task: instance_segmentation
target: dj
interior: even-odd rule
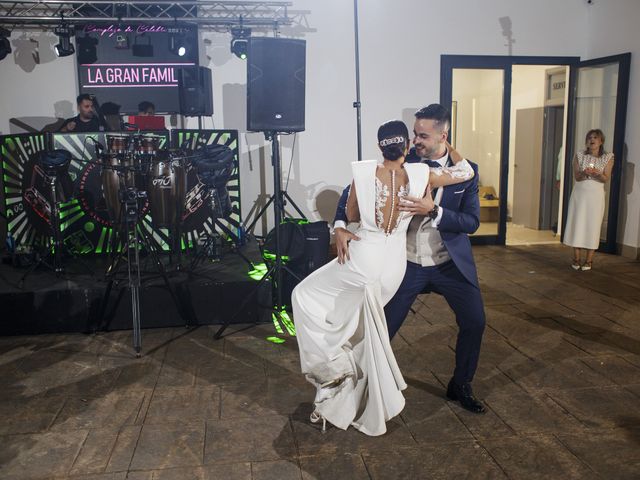
[[[82,94],[77,97],[77,103],[78,115],[72,118],[65,120],[60,128],[59,132],[96,132],[100,130],[100,121],[95,108],[93,97],[88,94]]]
[[[139,113],[138,111],[138,116],[154,116],[155,114],[155,105],[152,103],[148,101],[144,101],[140,103],[139,103],[138,107]]]

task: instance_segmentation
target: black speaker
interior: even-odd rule
[[[321,221],[310,223],[306,220],[292,219],[285,219],[281,224],[279,229],[281,246],[281,252],[285,264],[295,275],[295,277],[287,271],[283,271],[283,294],[282,299],[285,304],[290,305],[291,294],[298,282],[298,278],[303,279],[311,273],[328,262],[330,237],[329,227],[327,221]],[[272,259],[275,251],[275,228],[267,234],[265,241],[263,251],[265,258]]]
[[[296,132],[305,130],[305,83],[306,41],[280,38],[254,37],[249,39],[248,50],[247,87],[247,130],[252,131]]]
[[[192,67],[183,67],[177,70],[178,74],[178,78],[180,109],[181,114],[187,116],[211,116],[213,112],[212,79],[211,70],[205,67],[194,66]]]

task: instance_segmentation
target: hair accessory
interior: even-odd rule
[[[396,136],[396,137],[389,138],[381,140],[379,143],[380,146],[383,147],[394,144],[398,144],[403,143],[406,141],[404,137],[400,136]]]

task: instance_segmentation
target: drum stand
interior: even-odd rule
[[[120,218],[123,219],[121,231],[116,237],[112,251],[114,253],[117,247],[118,239],[124,239],[122,250],[114,257],[106,272],[108,283],[101,304],[98,318],[99,322],[98,329],[108,328],[110,321],[103,327],[102,323],[118,269],[126,254],[128,287],[131,293],[131,300],[133,331],[133,344],[137,357],[141,356],[140,290],[141,282],[141,274],[139,252],[141,245],[145,248],[152,259],[164,281],[179,314],[188,325],[176,293],[171,285],[164,267],[145,229],[139,225],[139,210],[138,199],[146,197],[146,192],[140,192],[134,187],[129,187],[125,192],[121,192],[121,209]]]
[[[265,132],[265,139],[271,140],[272,160],[272,166],[274,170],[274,193],[247,229],[247,232],[251,230],[261,216],[265,214],[269,205],[273,204],[274,210],[275,238],[275,259],[267,271],[255,286],[253,291],[242,302],[233,316],[228,317],[214,335],[214,339],[220,339],[224,331],[238,316],[244,309],[253,296],[269,278],[272,282],[273,288],[272,292],[274,305],[271,313],[282,325],[290,322],[289,318],[283,318],[286,314],[282,301],[282,271],[284,270],[299,281],[301,280],[297,274],[290,269],[283,263],[280,239],[280,224],[285,215],[285,199],[289,200],[298,213],[304,218],[306,217],[289,196],[286,191],[282,190],[280,155],[279,132]]]

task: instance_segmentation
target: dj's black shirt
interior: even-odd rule
[[[100,123],[98,118],[94,116],[89,121],[85,122],[80,119],[79,114],[75,117],[71,118],[64,121],[60,128],[61,132],[69,123],[74,122],[76,124],[74,129],[69,131],[69,133],[74,133],[95,132],[100,131]]]

